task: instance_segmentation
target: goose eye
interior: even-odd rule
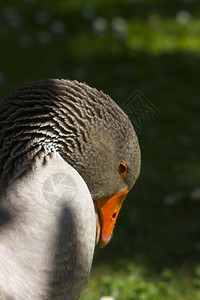
[[[122,163],[120,163],[119,162],[118,167],[119,174],[123,176],[124,175],[127,173],[128,167],[127,168],[126,164]]]

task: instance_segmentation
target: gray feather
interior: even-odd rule
[[[42,165],[39,159],[35,165],[34,171],[26,177],[17,179],[1,199],[1,205],[5,211],[9,211],[11,219],[0,228],[0,263],[1,267],[0,274],[0,300],[15,299],[20,300],[31,299],[64,299],[66,294],[70,295],[70,299],[77,299],[88,280],[91,267],[96,235],[94,205],[88,189],[81,176],[56,153],[53,153],[47,165]],[[65,184],[63,190],[60,188],[52,191],[49,188],[45,189],[45,184],[51,180],[56,174],[60,174],[70,182],[69,178],[74,179],[75,194],[72,198],[67,193],[69,188]],[[52,204],[50,197],[51,193],[57,198],[57,203]]]

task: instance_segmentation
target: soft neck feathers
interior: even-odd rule
[[[93,202],[88,189],[85,183],[79,174],[56,153],[52,153],[45,165],[39,159],[36,163],[33,172],[27,176],[16,180],[15,182],[1,199],[1,208],[5,212],[9,210],[10,220],[1,226],[0,231],[0,263],[1,267],[0,278],[0,300],[15,299],[20,300],[31,299],[78,299],[82,289],[87,282],[90,271],[95,243],[96,228],[95,223],[95,216]],[[52,203],[52,199],[57,200]]]

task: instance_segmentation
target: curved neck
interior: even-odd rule
[[[5,211],[9,211],[11,217],[10,220],[0,227],[0,263],[1,267],[0,276],[0,289],[5,294],[11,297],[14,296],[18,299],[27,299],[25,295],[29,295],[29,299],[43,299],[44,296],[50,299],[59,299],[68,292],[74,300],[78,297],[82,289],[87,282],[90,271],[95,242],[96,227],[93,203],[86,185],[78,173],[70,166],[64,162],[57,153],[50,161],[44,169],[39,161],[32,175],[18,180],[12,185],[6,195],[1,200],[1,204]],[[64,199],[65,203],[63,202],[57,206],[51,204],[50,199],[43,194],[44,183],[48,180],[52,170],[55,174],[55,167],[57,172],[69,173],[76,182],[77,190],[75,198],[71,201]]]

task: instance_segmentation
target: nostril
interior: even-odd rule
[[[112,216],[112,222],[116,217],[116,212],[114,212]]]

